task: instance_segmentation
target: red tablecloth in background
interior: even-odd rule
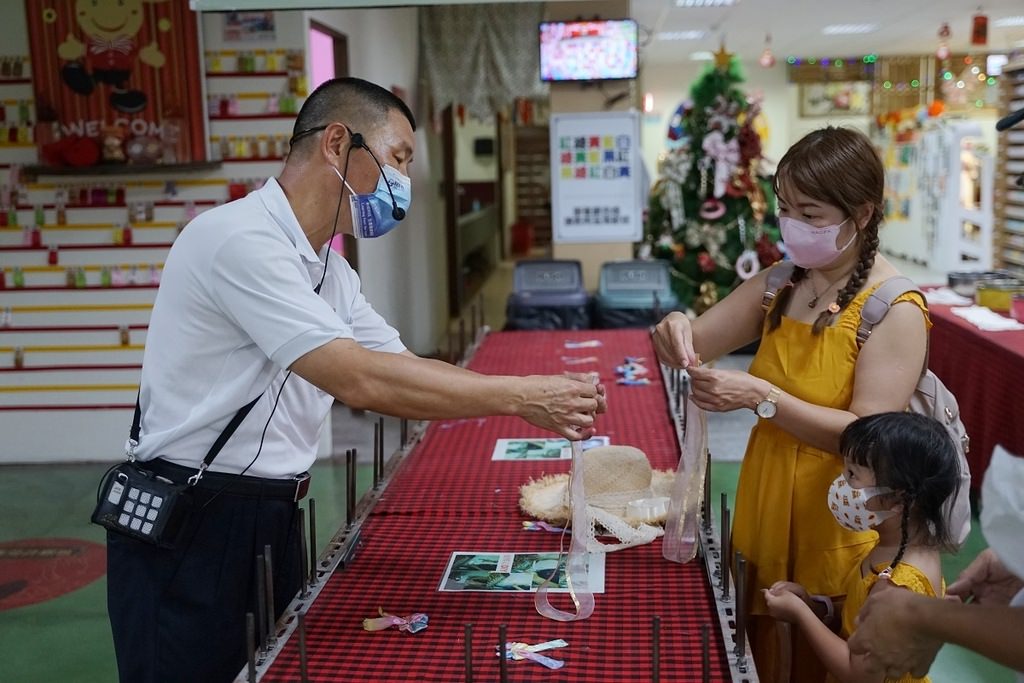
[[[956,396],[964,424],[970,438],[969,462],[972,476],[972,490],[979,490],[994,447],[1000,444],[1017,455],[1024,455],[1024,419],[1021,414],[1023,402],[1018,392],[1024,389],[1024,331],[985,332],[952,313],[949,306],[932,304],[928,306],[934,324],[931,333],[929,366]]]
[[[536,613],[533,593],[441,593],[436,590],[452,551],[553,551],[558,549],[558,535],[522,530],[523,515],[518,510],[518,486],[545,472],[568,472],[569,462],[491,462],[491,452],[497,438],[546,436],[543,432],[515,418],[436,422],[390,484],[365,524],[355,559],[348,568],[335,574],[306,614],[310,679],[316,681],[435,681],[449,683],[464,680],[464,623],[474,623],[474,670],[477,681],[498,680],[497,626],[506,623],[510,640],[534,643],[562,637],[570,646],[550,653],[567,664],[555,672],[530,662],[509,662],[511,680],[579,683],[651,680],[650,617],[661,616],[661,680],[701,681],[701,625],[712,624],[712,681],[731,681],[707,577],[699,561],[680,566],[661,558],[661,542],[606,555],[605,593],[596,595],[596,610],[589,620],[571,623],[552,622]],[[592,332],[509,332],[490,335],[472,361],[473,369],[490,374],[524,374],[598,370],[608,389],[609,413],[599,419],[598,433],[610,436],[612,443],[642,447],[656,468],[675,469],[678,449],[650,340],[643,330]],[[361,631],[362,619],[375,616],[378,608],[404,616],[417,611],[429,614],[429,628],[413,636],[393,630],[373,633]],[[617,386],[613,369],[628,355],[646,357],[652,383],[646,386]],[[294,635],[262,680],[294,681],[299,679],[297,639]],[[563,342],[596,338],[604,342],[600,348],[566,350]],[[596,355],[598,362],[567,366],[562,357],[582,358]],[[555,598],[559,607],[568,608],[568,599]]]

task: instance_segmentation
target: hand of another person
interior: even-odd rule
[[[605,386],[599,382],[600,377],[598,372],[583,373],[565,372],[565,377],[583,382],[588,382],[592,384],[596,387],[597,391],[598,408],[596,412],[601,415],[607,411],[607,403]]]
[[[1024,587],[1024,582],[1007,570],[991,548],[987,548],[981,552],[947,589],[947,594],[966,601],[973,597],[975,603],[983,605],[1008,605],[1013,597]]]
[[[603,400],[595,383],[559,376],[529,376],[523,378],[523,392],[517,414],[531,424],[556,433],[570,440],[580,440],[590,438],[593,434],[594,416],[602,405]]]
[[[697,364],[697,357],[693,347],[691,322],[685,314],[678,312],[672,312],[665,316],[657,325],[652,334],[652,339],[659,360],[666,365],[673,368],[687,368]]]
[[[894,585],[884,576],[879,579],[857,617],[857,627],[848,641],[851,658],[858,657],[869,671],[897,679],[909,671],[914,677],[922,677],[926,675],[942,643],[936,640],[922,636],[913,626],[910,619],[910,612],[916,601],[934,599],[919,595]]]
[[[770,615],[779,620],[794,623],[798,621],[801,614],[811,611],[804,598],[793,590],[793,586],[806,595],[806,591],[800,585],[789,582],[777,582],[768,589],[762,590]]]
[[[701,367],[691,367],[686,370],[691,379],[693,402],[701,408],[715,412],[724,412],[744,408],[753,409],[757,403],[767,395],[770,389],[770,384],[743,371],[718,369]]]

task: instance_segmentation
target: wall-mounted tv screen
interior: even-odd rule
[[[561,81],[587,81],[637,78],[638,67],[638,25],[633,19],[617,20],[576,21],[566,22],[545,22],[540,24],[540,59],[541,79],[546,82]]]

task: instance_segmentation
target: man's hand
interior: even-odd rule
[[[591,383],[596,387],[598,404],[597,414],[604,414],[607,410],[606,390],[604,385],[599,382],[600,377],[598,372],[583,373],[571,372],[565,372],[564,376],[578,381]]]
[[[663,318],[655,328],[652,334],[652,339],[658,358],[666,365],[673,368],[688,368],[697,364],[697,357],[693,347],[691,322],[687,316],[679,312],[672,312]]]
[[[922,677],[926,675],[942,643],[937,640],[923,636],[913,622],[913,610],[923,600],[935,600],[891,584],[886,577],[881,577],[873,588],[869,597],[861,609],[857,618],[858,626],[848,642],[851,660],[858,657],[869,672],[883,674],[888,677],[898,678],[909,672],[916,677]]]
[[[979,554],[959,576],[957,580],[947,588],[947,595],[955,596],[965,601],[973,597],[975,603],[982,605],[1008,605],[1013,597],[1024,587],[1024,581],[1009,572],[991,549],[987,548]]]
[[[570,440],[583,440],[593,435],[594,415],[606,406],[603,395],[592,381],[582,381],[568,377],[550,376],[529,376],[522,378],[522,393],[517,414],[529,423],[556,433]]]

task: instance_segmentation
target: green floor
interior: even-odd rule
[[[117,680],[105,607],[105,583],[101,580],[48,602],[0,612],[0,681],[7,683],[49,683],[63,681],[106,683]],[[104,468],[97,465],[32,467],[6,466],[0,479],[0,544],[27,538],[73,538],[103,543],[101,529],[88,523],[88,516],[94,504],[96,484]],[[947,646],[942,650],[930,674],[934,683],[1012,683],[1012,673],[962,649]],[[320,548],[341,522],[344,512],[344,468],[342,463],[319,463],[314,469],[311,496],[317,500],[318,533]],[[712,474],[713,501],[718,501],[723,490],[733,500],[739,464],[715,463]],[[976,530],[960,556],[947,558],[944,572],[950,581],[984,544]],[[365,488],[371,473],[362,467],[360,485]],[[0,586],[10,581],[4,574],[3,561],[0,555]]]

